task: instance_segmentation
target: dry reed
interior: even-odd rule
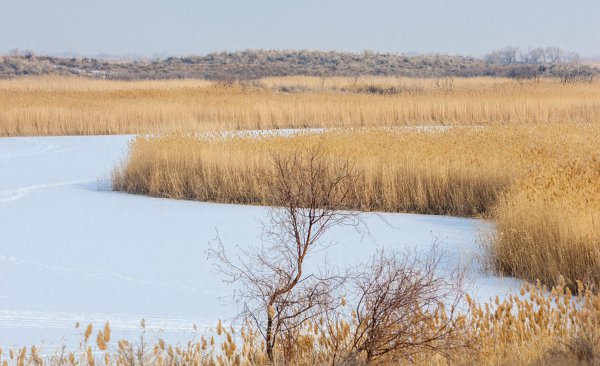
[[[577,279],[592,284],[600,285],[600,148],[588,155],[581,154],[578,158],[570,157],[546,163],[518,179],[508,192],[502,196],[497,205],[494,216],[498,227],[498,236],[489,249],[494,266],[502,273],[530,280],[540,279],[546,283],[555,283],[559,275],[564,275],[572,286]],[[592,141],[598,141],[598,135]]]
[[[0,81],[0,136],[41,135],[81,135],[189,131],[329,127],[395,126],[408,125],[470,125],[520,123],[600,122],[600,105],[597,97],[600,93],[600,82],[561,85],[558,80],[519,81],[497,78],[448,79],[366,78],[324,78],[304,77],[270,78],[250,83],[214,83],[206,81],[144,81],[132,82],[91,80],[75,78],[43,77]]]
[[[271,159],[274,154],[284,154],[301,149],[320,148],[327,159],[350,159],[358,173],[359,179],[348,209],[371,211],[413,212],[434,214],[475,215],[485,212],[495,201],[499,191],[509,183],[512,172],[503,168],[518,151],[505,148],[508,142],[501,139],[492,139],[477,129],[457,129],[445,132],[405,131],[342,131],[314,134],[300,134],[293,136],[231,137],[219,138],[172,135],[157,138],[140,136],[133,142],[129,157],[124,167],[115,171],[113,188],[127,192],[169,198],[245,204],[278,205],[283,203],[274,201],[269,189],[269,177],[273,175]],[[472,154],[491,145],[504,154],[496,154],[491,148],[482,154]],[[485,163],[490,170],[481,170]]]
[[[478,303],[467,297],[467,305],[457,323],[461,330],[455,336],[468,341],[469,347],[458,349],[424,349],[408,358],[393,352],[375,361],[373,365],[542,365],[594,365],[600,356],[600,295],[594,294],[581,283],[577,283],[577,290],[572,293],[563,281],[550,291],[541,286],[525,285],[520,293],[504,299]],[[150,365],[154,366],[197,365],[201,366],[226,365],[269,365],[260,336],[252,327],[246,326],[238,331],[219,322],[214,331],[199,336],[185,345],[169,345],[159,339],[148,345],[142,336],[140,343],[126,340],[111,341],[109,324],[97,333],[96,342],[86,333],[78,350],[46,355],[41,347],[0,350],[0,360],[4,366],[46,365],[65,366],[103,365],[114,366]],[[300,366],[309,365],[364,365],[365,355],[354,351],[351,340],[358,322],[351,315],[335,320],[322,319],[307,324],[283,344],[277,344],[274,365],[283,364],[283,352],[292,352],[291,364]],[[445,315],[442,311],[435,313],[426,331],[434,331]]]
[[[493,267],[507,275],[555,284],[559,275],[564,275],[571,285],[579,279],[595,284],[600,283],[600,229],[598,213],[600,209],[600,128],[596,125],[566,125],[469,128],[426,131],[398,129],[339,131],[289,136],[237,137],[195,137],[187,135],[172,135],[161,137],[138,137],[132,145],[128,160],[114,175],[114,188],[132,193],[171,198],[246,204],[278,205],[270,195],[268,177],[272,175],[270,156],[321,145],[326,159],[350,159],[358,173],[359,181],[348,209],[487,217],[497,221],[499,235],[488,247]]]

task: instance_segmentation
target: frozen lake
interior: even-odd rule
[[[111,170],[125,158],[131,136],[96,136],[88,137],[0,138],[0,347],[44,344],[46,352],[61,344],[74,345],[80,338],[81,329],[73,328],[77,321],[83,325],[94,322],[97,331],[107,320],[111,323],[114,338],[138,338],[140,319],[146,319],[148,337],[160,337],[172,343],[186,342],[220,319],[226,320],[235,313],[235,306],[228,301],[233,289],[222,282],[212,263],[206,258],[206,250],[218,231],[225,245],[233,251],[236,247],[259,244],[260,220],[265,218],[266,208],[160,199],[110,192],[108,186]],[[514,280],[497,278],[483,273],[475,261],[480,251],[477,242],[482,234],[492,229],[488,223],[470,219],[406,214],[365,214],[364,218],[371,235],[360,234],[351,228],[336,228],[327,238],[335,244],[328,249],[328,257],[337,265],[354,264],[373,253],[376,247],[428,251],[434,242],[440,242],[447,253],[450,264],[461,263],[470,266],[469,280],[470,292],[482,299],[504,294],[519,285]]]

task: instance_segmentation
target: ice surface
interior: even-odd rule
[[[222,282],[212,263],[206,257],[206,250],[218,231],[228,250],[233,251],[245,246],[259,244],[260,220],[265,218],[267,208],[158,199],[112,192],[107,189],[111,171],[125,157],[130,136],[84,137],[0,138],[0,347],[44,344],[47,352],[62,344],[72,347],[77,344],[83,330],[74,328],[75,323],[86,324],[93,321],[97,331],[106,320],[111,322],[114,340],[121,337],[136,338],[140,335],[139,323],[142,318],[146,319],[148,337],[160,337],[172,343],[187,342],[221,319],[227,320],[237,310],[228,298],[233,289]],[[328,249],[327,258],[336,265],[353,265],[367,257],[380,247],[427,252],[434,242],[439,242],[448,255],[448,265],[462,264],[470,266],[469,285],[476,297],[486,299],[497,294],[502,295],[519,285],[514,279],[501,279],[483,273],[475,260],[481,251],[477,243],[480,236],[492,229],[489,223],[470,219],[404,214],[364,215],[370,236],[348,227],[336,228],[327,239],[334,244]]]

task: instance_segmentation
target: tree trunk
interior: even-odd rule
[[[271,364],[274,360],[273,351],[273,336],[272,331],[273,323],[273,319],[270,313],[271,312],[267,310],[267,319],[266,337],[265,341],[266,345],[266,350],[268,358],[271,362]]]

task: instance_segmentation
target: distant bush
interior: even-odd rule
[[[233,52],[221,52],[200,56],[171,57],[158,60],[99,60],[91,58],[64,58],[45,56],[37,56],[32,53],[0,56],[0,78],[10,78],[25,75],[75,75],[87,77],[124,80],[197,78],[214,80],[233,79],[256,79],[271,76],[307,75],[312,76],[358,76],[363,75],[425,77],[459,76],[463,77],[486,76],[520,76],[524,77],[557,76],[558,69],[552,65],[570,66],[571,73],[581,69],[577,56],[553,48],[535,49],[523,54],[515,47],[492,52],[484,60],[471,57],[436,54],[410,56],[403,54],[369,52],[357,53],[305,50],[249,50]],[[586,66],[584,71],[597,73],[597,68]]]
[[[358,93],[366,94],[389,95],[394,95],[406,93],[419,93],[423,92],[423,89],[418,87],[404,87],[400,85],[396,86],[382,85],[378,85],[374,84],[366,85],[351,85],[340,89],[345,92]]]

